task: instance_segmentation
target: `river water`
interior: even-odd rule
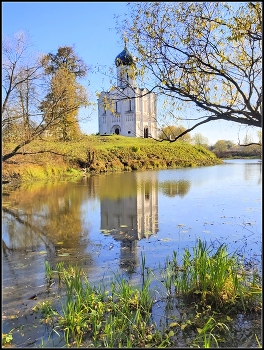
[[[52,183],[36,183],[22,187],[9,194],[3,192],[2,203],[2,298],[3,332],[7,333],[14,329],[14,343],[18,346],[34,347],[41,343],[45,328],[37,330],[30,326],[23,332],[27,324],[37,323],[35,314],[29,310],[42,298],[30,299],[33,295],[41,295],[45,282],[45,260],[54,268],[60,260],[67,264],[76,264],[83,267],[91,282],[106,281],[117,273],[122,273],[132,282],[136,283],[139,275],[141,259],[144,253],[147,268],[155,269],[176,251],[180,258],[185,247],[191,249],[198,238],[216,245],[226,243],[230,252],[236,251],[244,260],[245,264],[253,262],[261,267],[262,257],[262,163],[258,160],[226,160],[224,164],[208,167],[120,173],[84,177],[76,181]]]

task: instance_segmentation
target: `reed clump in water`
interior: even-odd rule
[[[59,330],[63,335],[67,345],[95,347],[167,347],[172,345],[179,346],[178,340],[189,328],[192,335],[186,345],[192,347],[218,347],[219,343],[232,345],[234,341],[231,330],[232,315],[240,312],[247,313],[260,311],[262,298],[261,279],[257,270],[246,271],[238,255],[228,253],[227,246],[223,244],[216,249],[204,242],[198,240],[192,251],[186,248],[179,263],[177,253],[173,251],[173,257],[166,259],[165,267],[160,270],[160,281],[157,274],[147,268],[145,256],[141,255],[141,287],[132,287],[124,277],[115,275],[109,286],[102,284],[92,286],[82,269],[77,266],[64,267],[60,262],[53,271],[46,262],[46,276],[49,281],[58,274],[60,288],[64,290],[65,296],[61,298],[62,302],[61,310],[53,313],[49,306],[48,310],[50,315],[54,317],[53,329]],[[158,290],[151,290],[153,279],[153,275],[166,291],[166,298],[161,297],[159,301],[171,303],[174,299],[177,305],[189,310],[184,317],[176,318],[173,314],[169,317],[165,314],[161,317],[164,321],[162,328],[154,322],[155,313],[153,296]]]

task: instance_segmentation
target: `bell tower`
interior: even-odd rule
[[[126,45],[126,41],[125,43],[124,50],[117,56],[115,60],[115,64],[117,69],[117,87],[121,88],[132,87],[136,87],[135,72],[135,64],[134,60],[132,56],[127,49]]]

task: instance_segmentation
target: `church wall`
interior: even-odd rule
[[[133,96],[138,96],[138,92],[134,93],[131,99],[131,105],[129,100],[119,100],[117,103],[117,109],[116,116],[110,109],[110,107],[115,110],[115,103],[114,101],[111,107],[109,103],[105,111],[103,105],[103,97],[106,96],[109,101],[117,99],[117,89],[112,92],[108,93],[103,92],[98,100],[99,132],[101,135],[106,134],[114,134],[113,126],[119,126],[121,135],[131,137],[144,137],[144,128],[148,128],[148,132],[152,137],[156,138],[157,133],[156,112],[156,97],[154,93],[148,94],[140,98],[133,98]],[[144,89],[141,94],[146,94],[148,90]],[[124,91],[124,95],[128,93],[128,91]],[[131,107],[131,111],[128,109]],[[130,91],[130,96],[132,95]]]

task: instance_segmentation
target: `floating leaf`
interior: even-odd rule
[[[181,330],[184,330],[186,328],[187,324],[182,324],[181,326]]]
[[[43,254],[41,255],[46,254],[47,254],[47,251],[40,251],[39,254]]]
[[[170,332],[169,330],[168,337],[173,337],[174,336],[174,332],[171,330]]]
[[[104,234],[108,234],[112,232],[112,230],[110,230],[104,229],[100,231]]]
[[[69,256],[71,254],[67,253],[62,253],[64,254],[59,254],[57,255],[62,257],[65,256]]]
[[[120,225],[120,227],[129,227],[126,225]]]
[[[20,263],[22,264],[17,264],[15,268],[16,269],[18,269],[26,267],[27,265]]]
[[[172,328],[178,326],[180,326],[180,324],[176,322],[173,322],[169,324],[169,327]]]
[[[65,242],[57,242],[57,245],[61,245]]]
[[[192,293],[197,294],[201,294],[201,291],[200,290],[196,290]]]

